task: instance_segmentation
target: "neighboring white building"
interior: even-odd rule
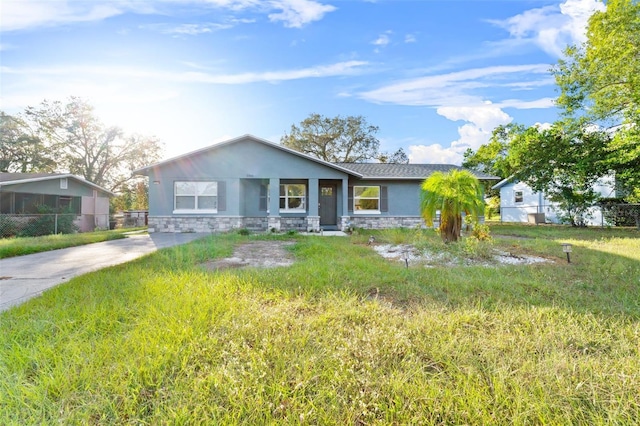
[[[520,182],[511,178],[506,178],[491,188],[500,190],[500,212],[501,222],[540,223],[560,223],[558,205],[548,199],[544,193],[535,191],[524,182]],[[604,198],[616,196],[614,179],[610,177],[598,179],[593,189]],[[600,207],[592,207],[586,219],[587,226],[597,226],[608,225],[604,221]]]

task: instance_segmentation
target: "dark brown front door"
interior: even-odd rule
[[[320,184],[319,190],[320,190],[319,204],[320,226],[333,226],[337,225],[337,184],[326,184]]]

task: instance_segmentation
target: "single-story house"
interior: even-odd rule
[[[419,208],[420,183],[434,171],[447,171],[459,167],[451,165],[419,164],[330,163],[251,135],[245,135],[139,169],[134,173],[149,176],[149,209],[148,224],[150,232],[197,232],[224,231],[236,228],[244,228],[260,231],[295,230],[317,232],[321,230],[344,230],[350,227],[385,228],[402,226],[411,227],[422,224]],[[477,174],[480,179],[500,180],[493,176]]]
[[[109,229],[109,198],[116,195],[95,184],[75,175],[59,173],[0,173],[0,215],[34,215],[39,213],[40,206],[48,206],[52,211],[59,212],[66,211],[77,215],[76,225],[81,232],[92,231],[97,228]]]
[[[492,189],[500,189],[500,214],[501,222],[540,223],[560,223],[558,204],[548,199],[547,195],[540,191],[535,191],[525,183],[510,177],[497,183]],[[597,181],[593,188],[602,198],[615,197],[616,192],[614,178],[608,177]],[[600,208],[594,207],[589,210],[585,223],[589,226],[597,226],[606,225]]]

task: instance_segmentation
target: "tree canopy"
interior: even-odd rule
[[[43,101],[38,107],[27,107],[23,120],[29,123],[37,140],[42,142],[44,151],[48,153],[48,158],[55,158],[55,171],[64,171],[81,176],[87,180],[115,192],[136,179],[132,174],[133,170],[154,162],[160,158],[162,146],[157,138],[137,135],[126,135],[118,126],[107,127],[97,118],[91,105],[81,98],[71,97],[67,103]]]
[[[380,163],[397,164],[409,164],[409,158],[403,149],[404,148],[400,148],[394,152],[390,154],[386,152],[381,153],[376,157]]]
[[[53,153],[47,151],[42,140],[32,132],[28,125],[20,117],[8,115],[0,111],[0,172],[24,173],[39,172],[52,172],[55,168],[56,164],[53,158]]]
[[[640,3],[636,0],[611,0],[606,2],[606,11],[594,13],[589,19],[586,44],[578,46],[569,46],[566,50],[566,58],[559,61],[553,71],[560,93],[557,103],[565,115],[586,125],[596,125],[608,128],[612,136],[608,141],[602,160],[616,175],[616,179],[630,192],[637,191],[640,186]]]
[[[580,114],[595,120],[610,120],[614,122],[624,121],[637,123],[640,116],[640,4],[635,0],[609,0],[606,4],[606,10],[595,12],[588,21],[587,40],[583,45],[568,47],[565,52],[566,58],[559,61],[552,71],[561,92],[557,104],[569,115]]]
[[[314,113],[305,119],[298,125],[292,125],[289,134],[285,134],[281,139],[281,144],[287,147],[311,156],[330,162],[360,162],[377,158],[379,149],[379,142],[375,135],[379,130],[378,126],[369,125],[363,116],[352,116],[344,117],[338,116],[331,118]]]
[[[505,178],[512,176],[526,183],[536,190],[544,191],[553,200],[559,202],[567,218],[574,224],[581,224],[585,210],[597,197],[592,187],[599,178],[614,175],[618,186],[627,192],[627,200],[640,200],[640,4],[634,0],[612,0],[607,2],[606,11],[594,13],[589,19],[586,43],[567,47],[565,55],[552,70],[560,92],[557,103],[562,113],[560,118],[550,126],[533,126],[528,128],[517,124],[495,128],[491,141],[477,150],[465,153],[464,166],[470,169],[492,173]]]
[[[525,182],[535,190],[545,192],[551,201],[558,202],[566,220],[576,226],[584,226],[587,210],[598,197],[593,188],[598,179],[607,175],[609,171],[603,159],[605,147],[610,137],[605,131],[586,128],[573,121],[564,122],[560,121],[548,128],[531,127],[513,135],[509,149],[508,161],[515,172],[514,177]]]

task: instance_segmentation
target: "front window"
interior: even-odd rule
[[[197,212],[216,213],[218,208],[218,186],[216,181],[176,181],[174,185],[174,212],[181,213]]]
[[[305,202],[306,196],[306,186],[303,184],[280,184],[280,211],[303,212],[306,210]]]
[[[367,212],[380,212],[380,186],[354,186],[354,212],[364,213]]]

